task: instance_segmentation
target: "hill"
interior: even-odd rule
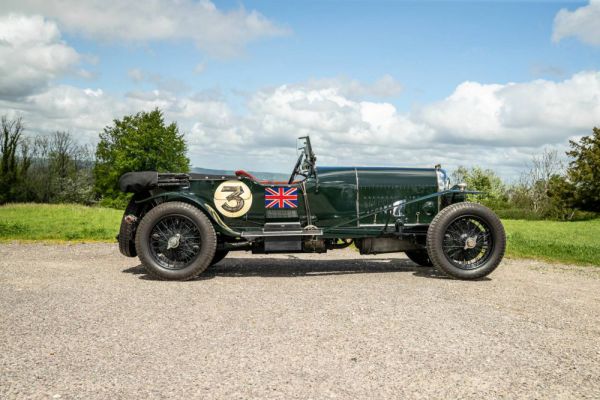
[[[258,171],[247,171],[252,175],[261,180],[288,181],[286,180],[290,178],[288,174],[270,172]],[[212,169],[200,167],[193,167],[191,170],[192,173],[195,173],[211,175],[233,175],[235,171],[231,170]]]

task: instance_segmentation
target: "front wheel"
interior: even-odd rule
[[[148,212],[141,221],[138,227],[136,237],[136,249],[141,262],[150,274],[160,279],[169,280],[187,280],[193,278],[204,271],[211,263],[215,255],[216,245],[216,234],[210,220],[198,208],[184,202],[169,202],[158,205]]]
[[[465,280],[481,278],[495,270],[502,260],[506,246],[506,238],[503,226],[496,214],[487,207],[474,203],[463,202],[451,205],[441,210],[432,221],[427,232],[427,251],[434,266],[444,273],[452,277]]]
[[[408,258],[420,266],[429,267],[433,266],[432,265],[431,261],[427,252],[427,250],[412,250],[410,251],[406,251],[405,253]]]

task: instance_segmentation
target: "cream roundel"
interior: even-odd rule
[[[229,180],[221,183],[217,188],[214,194],[214,203],[219,212],[226,217],[236,218],[245,215],[250,209],[252,202],[252,194],[248,186],[243,182],[236,180]]]

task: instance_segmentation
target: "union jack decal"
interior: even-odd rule
[[[298,208],[298,201],[297,188],[279,187],[273,188],[265,188],[265,208]]]

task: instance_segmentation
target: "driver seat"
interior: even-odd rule
[[[259,181],[255,176],[244,170],[237,170],[234,172],[236,176],[241,177],[245,177],[256,182],[260,182]]]

